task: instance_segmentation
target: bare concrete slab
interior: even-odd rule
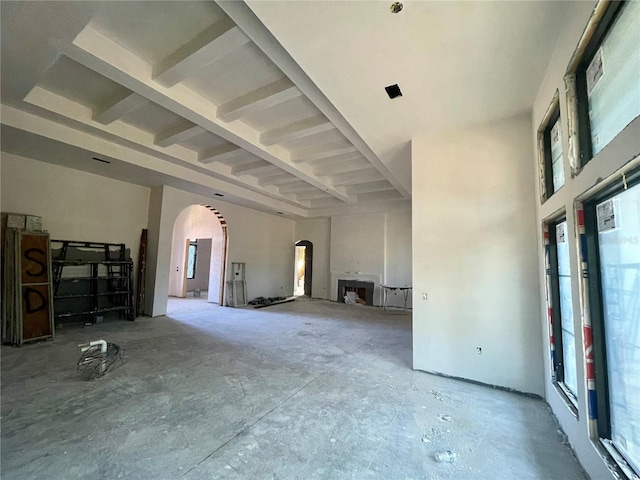
[[[547,406],[540,400],[411,370],[411,316],[385,315],[380,309],[300,299],[262,310],[220,308],[204,302],[183,304],[172,300],[169,307],[174,316],[61,329],[53,341],[17,348],[2,346],[2,478],[14,480],[39,479],[420,479],[585,479],[585,475],[569,448],[563,445]],[[100,338],[119,344],[124,350],[126,364],[101,379],[89,382],[79,379],[75,372],[79,343]],[[460,456],[455,463],[436,464],[433,453],[450,449]]]

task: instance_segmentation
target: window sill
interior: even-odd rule
[[[577,421],[579,418],[579,414],[577,404],[577,400],[571,392],[561,383],[557,382],[553,382],[553,386],[558,393],[571,413]]]
[[[610,440],[608,439],[598,438],[594,443],[598,452],[612,473],[618,478],[625,480],[640,480],[640,476],[629,466],[627,462]]]

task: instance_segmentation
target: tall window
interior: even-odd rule
[[[576,70],[576,80],[579,122],[580,126],[580,153],[583,164],[603,149],[620,131],[640,114],[640,2],[636,1],[621,2],[613,1],[607,8],[592,37]]]
[[[555,356],[555,363],[554,368],[556,381],[571,402],[576,406],[577,400],[576,346],[574,328],[571,283],[570,261],[567,223],[565,219],[549,223],[549,241],[550,252],[549,264],[550,268],[549,276],[551,295],[551,302]]]
[[[196,274],[196,269],[197,247],[197,239],[195,240],[190,240],[188,251],[187,274],[187,279],[194,279]]]
[[[538,141],[540,152],[542,201],[544,201],[561,188],[565,184],[564,165],[564,161],[558,93],[557,92],[538,131]]]
[[[625,182],[585,203],[585,225],[587,237],[589,268],[591,314],[594,332],[598,410],[598,433],[605,441],[605,445],[612,445],[636,471],[640,473],[640,169]]]

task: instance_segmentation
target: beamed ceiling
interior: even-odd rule
[[[424,94],[390,100],[384,92],[385,81],[412,87],[411,74],[397,65],[396,77],[370,67],[376,63],[375,39],[359,38],[356,48],[349,48],[349,20],[370,12],[373,24],[397,21],[382,2],[360,2],[362,10],[336,2],[43,2],[2,2],[2,151],[149,186],[167,184],[206,195],[221,194],[228,201],[295,218],[410,208],[410,166],[409,143],[419,119],[403,126],[402,111],[413,119]],[[499,116],[530,109],[536,89],[529,87],[513,92],[508,109],[497,108]],[[549,17],[553,10],[545,7],[530,30]],[[546,60],[536,62],[536,76],[542,77]],[[471,118],[475,122],[496,115],[495,111]],[[523,22],[535,6],[516,14]],[[464,123],[457,116],[445,128]],[[318,15],[325,10],[336,13],[336,18]],[[341,8],[346,8],[344,22],[338,20]],[[357,79],[362,72],[377,78]],[[331,28],[322,30],[322,21],[331,23]],[[342,43],[331,45],[332,36]],[[414,73],[421,76],[422,64]],[[353,71],[344,66],[350,60]]]

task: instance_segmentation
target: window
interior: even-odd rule
[[[571,282],[570,261],[567,223],[565,219],[551,222],[548,226],[549,232],[549,264],[548,277],[550,293],[550,307],[552,326],[552,339],[554,350],[554,367],[555,380],[573,406],[577,406],[577,395],[576,346],[574,328]]]
[[[197,240],[191,240],[188,249],[187,277],[187,279],[195,279],[196,269],[197,247]]]
[[[558,100],[558,94],[557,92],[538,132],[540,153],[541,171],[542,178],[541,187],[543,192],[542,199],[544,201],[563,186],[565,182],[564,171],[562,139],[560,120],[560,112]]]
[[[585,225],[589,279],[589,296],[594,340],[596,391],[598,411],[598,433],[604,444],[615,449],[636,472],[640,472],[640,168],[623,181],[584,203]]]
[[[622,130],[640,114],[640,35],[638,27],[640,23],[640,2],[634,1],[624,2],[612,1],[607,7],[584,51],[576,70],[576,89],[579,138],[580,164],[583,165],[599,152]]]

